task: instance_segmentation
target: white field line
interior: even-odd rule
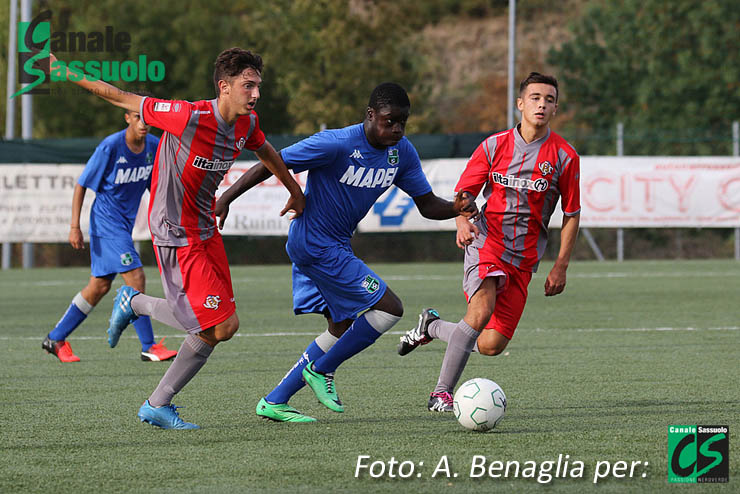
[[[689,331],[735,331],[740,330],[740,326],[725,326],[721,327],[710,327],[702,328],[686,327],[678,328],[668,327],[646,328],[577,328],[569,329],[521,328],[516,331],[521,332],[550,332],[565,331],[588,332],[654,332]],[[250,333],[246,332],[238,333],[234,337],[244,337],[248,338],[257,337],[309,337],[317,335],[320,331],[313,332],[297,331],[286,331],[284,332]],[[43,336],[0,336],[0,340],[36,340],[41,341]],[[107,340],[107,335],[99,336],[72,336],[71,339],[76,340]],[[163,337],[174,338],[185,338],[185,333],[177,333],[168,335],[154,335],[158,339]],[[386,334],[393,335],[402,335],[406,333],[405,331],[390,331]],[[129,335],[127,336],[122,336],[122,339],[137,339],[136,335]]]
[[[716,272],[711,271],[703,272],[694,272],[676,271],[674,272],[616,272],[594,273],[569,273],[567,278],[600,279],[625,278],[713,278],[740,277],[740,273],[732,271]],[[86,280],[77,279],[26,281],[12,280],[0,280],[0,287],[51,287],[72,285],[77,286],[83,286]],[[460,281],[462,274],[458,275],[396,275],[382,276],[385,281]],[[244,277],[240,278],[233,278],[233,283],[258,283],[274,281],[275,277]],[[548,276],[545,271],[534,274],[535,278]]]

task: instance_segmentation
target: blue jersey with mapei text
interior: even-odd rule
[[[107,137],[99,144],[87,163],[77,183],[97,193],[91,209],[90,220],[90,235],[107,238],[116,238],[122,235],[131,236],[142,195],[149,186],[151,175],[159,139],[147,133],[145,149],[136,155],[128,147],[125,141],[125,129]]]
[[[393,146],[382,149],[375,148],[367,140],[362,123],[339,129],[325,130],[282,150],[281,155],[285,163],[296,173],[309,170],[305,189],[306,205],[303,214],[291,222],[287,248],[292,260],[297,264],[309,263],[320,255],[323,248],[335,245],[349,245],[350,239],[358,224],[377,200],[391,185],[395,185],[412,197],[417,197],[433,191],[422,170],[418,153],[406,137]]]

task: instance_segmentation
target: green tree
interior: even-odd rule
[[[290,130],[296,133],[313,133],[323,124],[329,127],[337,127],[361,120],[371,90],[379,83],[390,80],[400,83],[410,90],[415,80],[413,45],[407,41],[412,32],[409,23],[404,21],[404,9],[397,1],[389,0],[347,2],[343,0],[274,0],[251,10],[248,15],[250,22],[249,30],[253,33],[262,52],[270,62],[269,83],[277,85],[277,90],[287,102],[287,112],[290,116]]]
[[[627,154],[729,154],[730,123],[740,117],[740,9],[731,0],[710,0],[702,2],[691,0],[627,0],[620,2],[592,0],[577,23],[572,27],[573,39],[550,51],[550,62],[560,67],[559,74],[568,95],[563,108],[578,115],[572,120],[589,131],[613,136],[612,130],[619,120],[625,124],[625,145]],[[596,140],[581,148],[582,152],[613,152],[614,142]]]

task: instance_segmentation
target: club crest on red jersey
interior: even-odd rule
[[[549,174],[553,171],[554,168],[549,161],[545,161],[541,163],[538,166],[543,175],[545,176]]]
[[[236,145],[237,149],[241,151],[243,148],[246,142],[246,141],[245,137],[242,136],[238,141]]]
[[[218,309],[221,300],[220,296],[208,295],[205,300],[204,304],[203,304],[205,308],[210,309],[214,309],[214,310]]]

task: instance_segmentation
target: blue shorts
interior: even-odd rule
[[[113,239],[100,237],[90,235],[90,241],[91,271],[91,275],[95,277],[112,279],[116,274],[130,271],[143,266],[130,236]]]
[[[303,265],[293,265],[293,290],[294,310],[295,314],[316,313],[328,313],[334,322],[357,318],[358,314],[376,304],[386,292],[387,284],[349,249],[337,248],[324,251],[321,261]]]

